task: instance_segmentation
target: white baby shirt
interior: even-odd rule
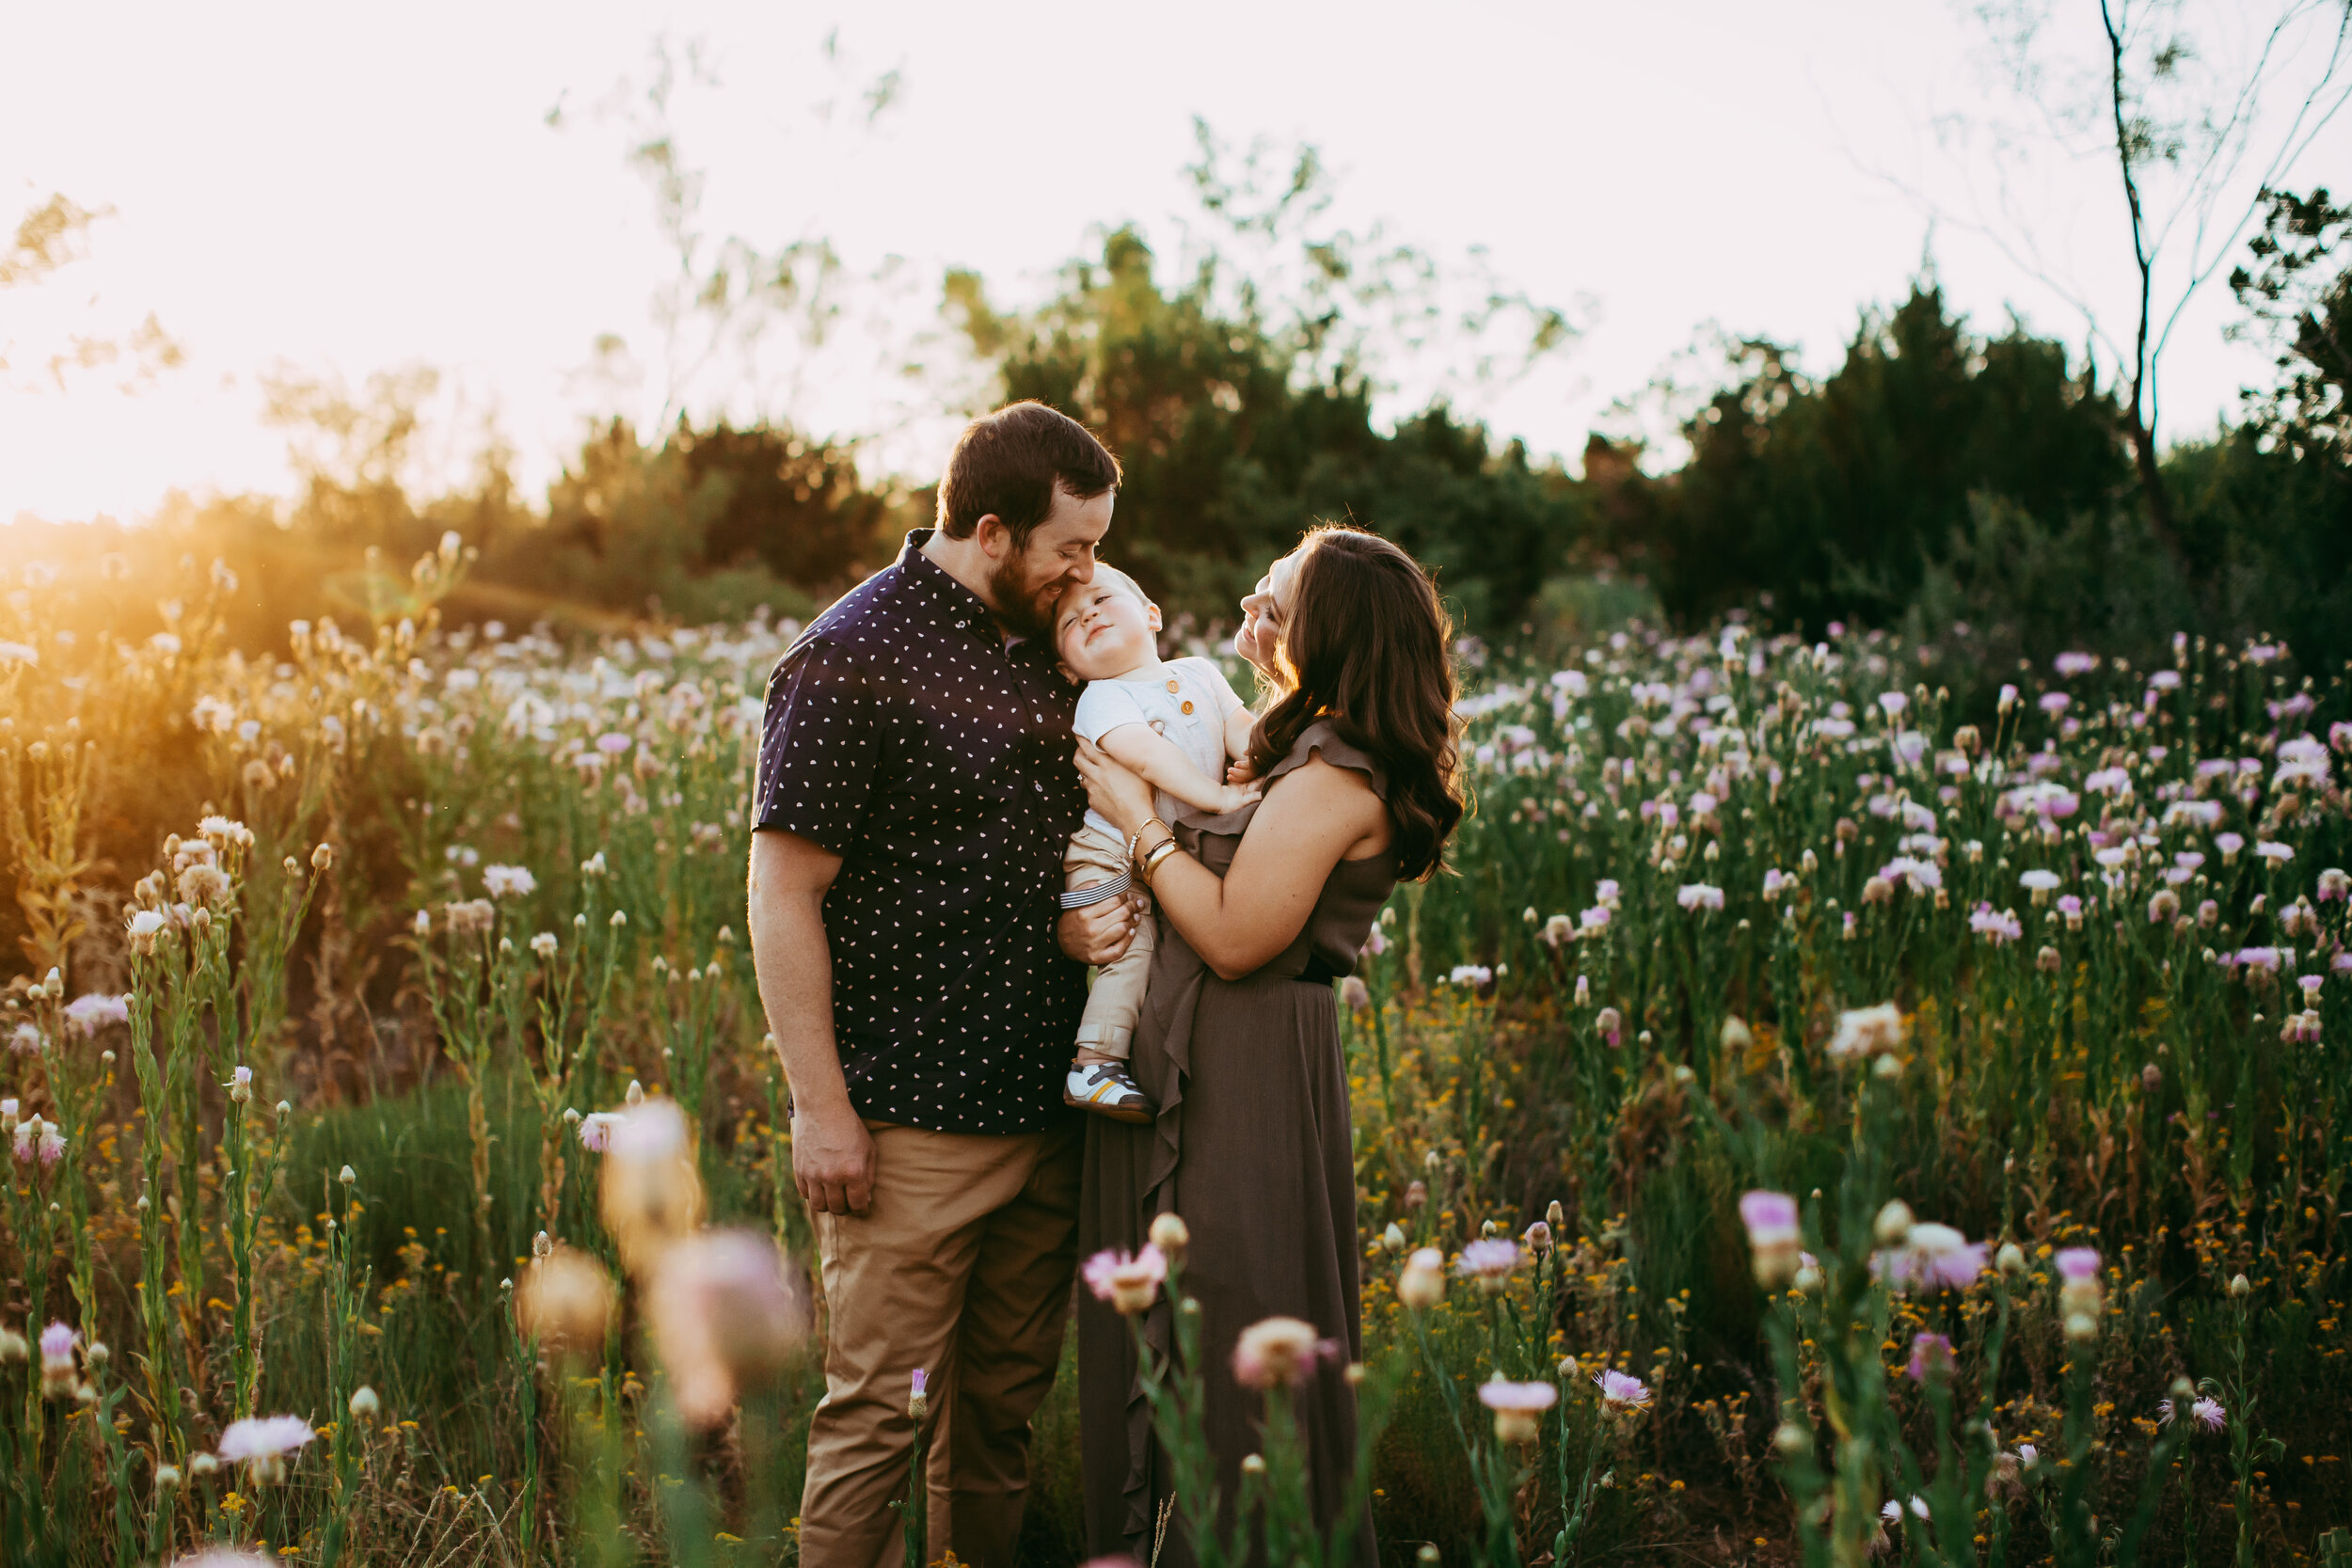
[[[1243,705],[1209,659],[1186,657],[1165,663],[1162,673],[1151,678],[1089,681],[1077,701],[1073,728],[1084,738],[1097,743],[1104,734],[1126,723],[1144,722],[1178,747],[1207,780],[1222,784],[1226,767],[1224,730],[1227,715]],[[1109,821],[1089,808],[1087,826],[1116,840],[1122,837]],[[1163,820],[1171,820],[1182,804],[1156,790],[1154,808]]]

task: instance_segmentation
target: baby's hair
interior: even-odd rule
[[[1133,578],[1119,568],[1098,562],[1095,568],[1097,576],[1104,576],[1134,597],[1146,609],[1155,608],[1154,602]]]
[[[1134,578],[1120,569],[1098,561],[1093,568],[1096,581],[1107,580],[1129,594],[1147,610],[1156,608],[1155,604]]]

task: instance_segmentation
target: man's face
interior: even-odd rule
[[[1024,637],[1052,637],[1057,602],[1065,590],[1092,580],[1095,546],[1107,531],[1113,510],[1113,491],[1082,501],[1058,488],[1051,513],[1030,536],[1025,550],[1010,547],[1009,532],[988,519],[981,523],[985,545],[993,538],[1002,550],[990,549],[993,563],[987,583],[989,606],[1008,630]]]

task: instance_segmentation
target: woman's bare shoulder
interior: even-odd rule
[[[1367,837],[1381,841],[1372,848],[1385,847],[1390,817],[1385,802],[1360,769],[1327,762],[1319,753],[1311,752],[1306,761],[1287,770],[1270,785],[1252,826],[1270,821],[1281,834],[1306,832],[1317,837],[1334,833],[1345,835],[1351,848],[1361,849]]]
[[[1288,768],[1265,792],[1265,800],[1288,801],[1283,810],[1340,811],[1370,820],[1388,816],[1388,803],[1359,769],[1326,761],[1321,750],[1310,749],[1307,761]]]

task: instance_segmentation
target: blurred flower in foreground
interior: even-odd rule
[[[1869,1007],[1844,1011],[1839,1016],[1836,1029],[1825,1050],[1833,1060],[1851,1060],[1893,1052],[1900,1048],[1905,1033],[1901,1012],[1897,1004],[1890,1002]]]
[[[43,1398],[57,1399],[70,1397],[74,1390],[77,1375],[74,1353],[79,1335],[69,1325],[60,1322],[48,1324],[40,1337],[41,1370],[40,1390]]]
[[[602,1359],[616,1294],[613,1283],[601,1263],[580,1250],[556,1242],[546,1256],[535,1258],[524,1272],[515,1300],[517,1326],[527,1338],[536,1338],[542,1347],[564,1358],[591,1361]]]
[[[2102,1298],[2099,1281],[2100,1255],[2093,1247],[2064,1248],[2057,1253],[2055,1261],[2062,1280],[2058,1299],[2065,1333],[2070,1339],[2084,1340],[2096,1337]]]
[[[1496,1440],[1506,1445],[1520,1446],[1536,1443],[1541,1437],[1540,1415],[1557,1403],[1558,1392],[1556,1386],[1549,1382],[1512,1383],[1498,1376],[1478,1387],[1479,1398],[1494,1414]]]
[[[492,899],[530,895],[536,888],[535,877],[527,868],[513,865],[493,864],[484,867],[484,879],[485,891]]]
[[[1969,1243],[1960,1231],[1935,1222],[1912,1224],[1901,1245],[1878,1252],[1872,1258],[1873,1274],[1897,1289],[1916,1285],[1926,1288],[1964,1289],[1985,1271],[1988,1245],[1982,1243]]]
[[[223,1464],[246,1464],[254,1485],[279,1482],[285,1479],[285,1457],[308,1444],[316,1434],[306,1418],[290,1415],[264,1418],[248,1418],[232,1422],[223,1433],[215,1455]]]
[[[665,1098],[648,1098],[625,1112],[610,1132],[601,1187],[603,1219],[617,1243],[622,1263],[634,1275],[643,1274],[669,1245],[691,1232],[702,1215],[702,1193],[687,1121],[677,1103]]]
[[[1244,1386],[1263,1390],[1281,1386],[1295,1386],[1312,1372],[1316,1359],[1324,1347],[1313,1325],[1294,1318],[1278,1316],[1259,1322],[1243,1330],[1236,1342],[1232,1362],[1234,1379]]]
[[[1459,1257],[1458,1267],[1463,1276],[1476,1280],[1483,1291],[1493,1293],[1502,1291],[1521,1259],[1517,1241],[1503,1238],[1490,1238],[1470,1242],[1465,1245]]]
[[[579,1140],[584,1148],[593,1152],[603,1152],[608,1149],[612,1130],[625,1119],[620,1113],[596,1112],[580,1117],[578,1130]]]
[[[112,1023],[127,1023],[129,1020],[129,995],[110,995],[92,992],[77,998],[63,1009],[64,1020],[74,1032],[86,1037],[95,1035],[101,1027]]]
[[[691,1424],[707,1428],[724,1419],[740,1389],[766,1386],[777,1376],[814,1325],[808,1296],[772,1240],[745,1229],[698,1232],[666,1248],[644,1291],[652,1342],[670,1378],[680,1414]]]
[[[1120,1314],[1131,1316],[1147,1310],[1156,1298],[1168,1274],[1167,1257],[1155,1243],[1147,1243],[1140,1252],[1131,1256],[1122,1250],[1106,1249],[1087,1259],[1082,1269],[1083,1280],[1099,1300],[1106,1302]]]
[[[1766,1191],[1750,1191],[1740,1199],[1740,1211],[1751,1245],[1756,1279],[1766,1290],[1776,1290],[1788,1285],[1799,1265],[1799,1217],[1796,1200],[1788,1195]]]
[[[1950,1371],[1954,1358],[1953,1345],[1949,1338],[1940,1334],[1924,1332],[1915,1336],[1907,1367],[1908,1375],[1915,1382],[1926,1383],[1931,1370]]]
[[[1443,1256],[1437,1248],[1425,1247],[1414,1251],[1400,1273],[1397,1290],[1399,1300],[1409,1308],[1425,1311],[1442,1300],[1446,1289]]]

